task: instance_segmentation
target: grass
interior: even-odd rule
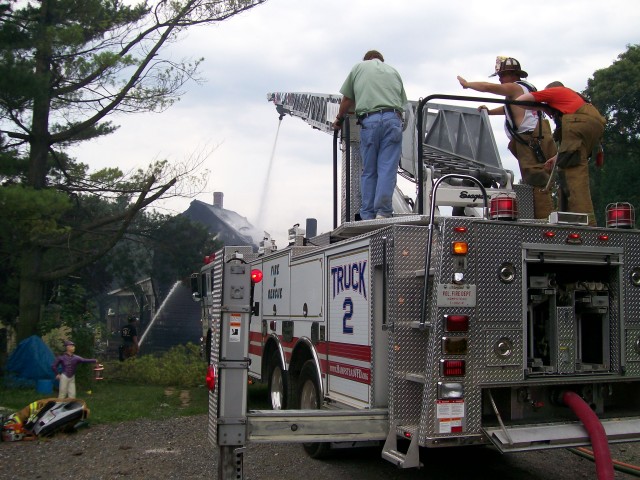
[[[205,414],[208,410],[208,391],[204,386],[187,388],[146,385],[123,384],[104,380],[100,381],[91,380],[86,384],[78,384],[77,397],[85,401],[90,411],[89,423],[95,425],[126,421],[143,418],[159,420],[176,417]],[[12,413],[21,409],[37,399],[57,396],[57,390],[50,395],[44,395],[31,388],[10,389],[0,385],[0,409],[5,411],[1,413]],[[249,385],[248,398],[248,409],[268,409],[267,387],[263,384]],[[182,401],[188,395],[184,392],[188,392],[189,403]]]
[[[77,397],[85,401],[90,411],[89,420],[91,424],[101,424],[131,420],[141,418],[162,419],[206,413],[208,406],[207,391],[204,387],[173,389],[161,386],[137,385],[110,383],[101,383],[78,389]],[[0,388],[1,407],[10,412],[16,411],[41,398],[55,397],[58,393],[54,391],[51,395],[44,395],[32,389],[8,389]],[[181,396],[182,392],[187,392],[189,397],[189,403],[183,403]]]
[[[103,424],[145,418],[158,420],[177,417],[204,414],[208,411],[208,391],[204,385],[206,365],[200,358],[199,347],[192,345],[174,347],[160,357],[144,356],[122,362],[104,362],[105,379],[97,380],[90,377],[91,370],[81,368],[76,376],[77,397],[85,401],[90,411],[89,422],[93,424]],[[13,413],[42,398],[57,397],[57,390],[49,395],[38,393],[35,388],[7,388],[0,378],[0,414]],[[248,409],[269,409],[267,386],[263,384],[254,384],[249,386],[248,395]]]

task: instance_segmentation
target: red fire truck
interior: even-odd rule
[[[357,124],[351,119],[334,139],[334,229],[317,235],[312,222],[290,229],[289,246],[280,250],[267,238],[257,253],[250,247],[225,246],[195,277],[195,295],[202,303],[209,369],[210,398],[209,438],[220,451],[219,478],[242,478],[243,447],[250,442],[299,442],[312,457],[321,457],[334,448],[380,442],[384,458],[403,468],[420,467],[419,448],[490,444],[505,452],[640,440],[640,233],[635,229],[634,207],[623,202],[608,206],[606,227],[588,227],[585,215],[556,211],[546,220],[534,220],[531,187],[513,183],[513,173],[503,169],[487,117],[475,108],[433,101],[470,99],[466,97],[435,96],[407,104],[400,174],[416,184],[417,195],[414,200],[396,191],[393,219],[354,221],[359,207],[359,157]],[[340,96],[299,93],[268,94],[281,116],[296,116],[331,134]],[[247,378],[267,383],[273,411],[246,411]],[[447,215],[450,207],[464,208],[464,215]]]

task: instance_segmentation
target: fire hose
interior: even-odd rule
[[[614,470],[605,430],[595,413],[585,401],[575,392],[568,391],[563,394],[562,399],[565,404],[570,407],[582,422],[588,433],[592,444],[598,480],[614,480]]]
[[[640,478],[640,466],[635,465],[619,461],[620,460],[612,460],[613,466],[615,470],[635,476]],[[582,447],[575,448],[567,448],[570,452],[587,459],[594,461],[594,452],[588,448]]]

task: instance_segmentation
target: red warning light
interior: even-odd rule
[[[252,283],[256,284],[262,281],[263,277],[263,272],[259,269],[253,269],[251,272],[251,279]]]
[[[213,392],[215,388],[216,377],[216,373],[215,369],[213,365],[209,365],[207,369],[206,378],[206,383],[207,387],[210,392]]]

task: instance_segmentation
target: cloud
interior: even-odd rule
[[[595,70],[608,67],[629,43],[637,43],[637,26],[640,22],[640,5],[634,0],[614,0],[607,2],[591,0],[540,1],[536,3],[497,0],[486,2],[423,0],[418,2],[405,0],[270,0],[263,5],[216,25],[191,29],[184,39],[171,47],[173,57],[206,58],[201,70],[204,84],[187,84],[182,100],[163,114],[144,114],[113,118],[122,126],[115,134],[74,149],[73,154],[93,167],[120,164],[143,166],[158,157],[178,161],[204,145],[219,145],[205,165],[211,172],[207,191],[197,198],[212,203],[212,191],[224,191],[225,205],[271,233],[282,249],[286,241],[286,230],[295,223],[303,225],[306,217],[317,217],[319,233],[332,228],[332,138],[311,128],[299,119],[286,117],[279,126],[277,111],[265,98],[268,91],[337,93],[351,66],[369,49],[378,48],[403,77],[409,98],[415,100],[434,93],[464,94],[455,77],[460,74],[471,80],[488,80],[497,54],[517,57],[539,88],[556,78],[581,91]],[[516,161],[507,150],[501,119],[492,118],[494,133],[504,165],[519,174]],[[186,209],[191,199],[173,200],[166,207],[178,212]]]

